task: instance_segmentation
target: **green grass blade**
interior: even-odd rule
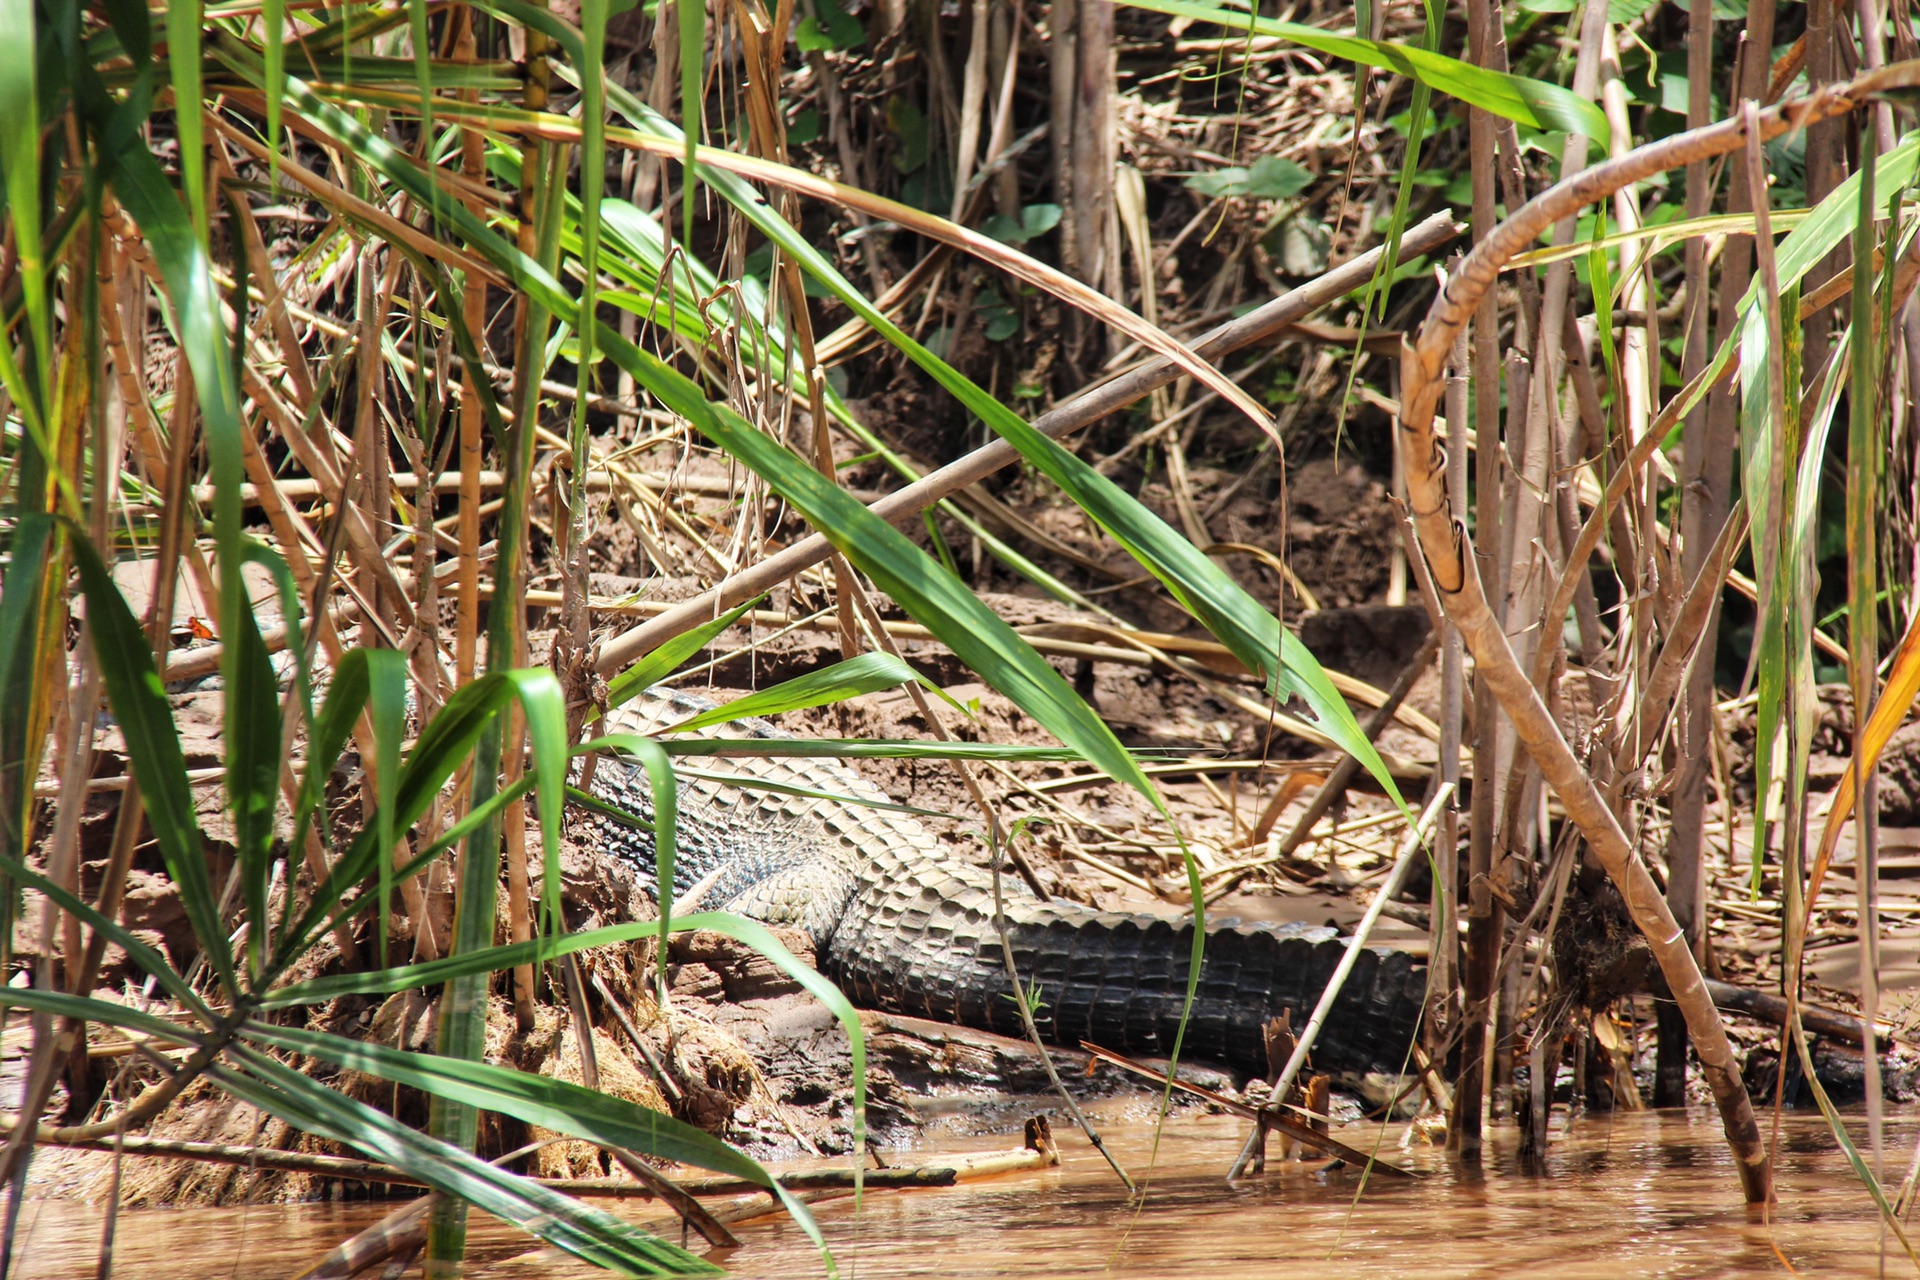
[[[536,753],[534,779],[541,798],[543,837],[555,851],[564,774],[564,714],[556,681],[548,672],[491,673],[456,691],[422,731],[402,765],[394,790],[393,830],[410,830],[473,751],[483,732],[513,698],[521,697],[533,732]],[[276,951],[275,972],[283,969],[306,946],[316,930],[350,889],[378,875],[379,832],[372,826],[363,829],[309,899],[298,922],[282,936]],[[359,707],[349,702],[338,710],[338,722],[328,718],[335,711],[331,698],[321,717],[322,725],[350,725]],[[560,749],[560,764],[552,760],[556,728]],[[523,694],[528,687],[536,691],[530,702]]]
[[[746,219],[775,242],[833,294],[943,386],[1059,486],[1153,574],[1251,670],[1264,672],[1276,697],[1301,696],[1324,731],[1363,764],[1398,801],[1397,785],[1312,654],[1221,568],[1124,490],[1029,424],[910,337],[854,289],[814,245],[778,216],[744,180],[711,166],[702,175]],[[625,92],[612,87],[609,100],[643,131],[672,137],[672,127]],[[649,380],[630,368],[639,382]],[[815,522],[832,539],[832,530]]]
[[[244,1039],[426,1092],[453,1097],[469,1105],[601,1145],[619,1147],[747,1180],[771,1190],[775,1180],[760,1164],[704,1131],[666,1115],[582,1086],[489,1063],[471,1063],[310,1030],[249,1022],[240,1029]]]
[[[1876,236],[1875,195],[1877,128],[1861,130],[1859,205],[1853,240],[1854,271],[1848,348],[1851,354],[1845,524],[1847,547],[1849,618],[1848,623],[1855,725],[1865,729],[1874,699],[1879,652],[1877,604],[1877,565],[1880,468],[1882,464],[1878,398],[1881,344],[1874,340],[1877,316],[1873,262]],[[1894,246],[1890,235],[1886,261],[1892,263]]]
[[[1075,752],[1064,748],[958,741],[934,742],[917,740],[784,738],[721,739],[704,737],[695,739],[663,739],[660,744],[672,757],[837,758],[936,760],[957,759],[1008,762],[1072,762],[1082,758]],[[1163,753],[1133,748],[1135,758],[1150,758]]]
[[[322,1060],[479,1109],[511,1116],[528,1124],[597,1143],[749,1180],[774,1193],[824,1254],[825,1240],[807,1209],[756,1162],[709,1134],[666,1115],[568,1082],[485,1063],[466,1062],[308,1031],[250,1024],[242,1032],[247,1039]]]
[[[605,123],[605,46],[608,0],[582,0],[583,60],[578,68],[581,91],[580,109],[582,129],[579,211],[581,287],[575,330],[579,347],[572,438],[575,459],[590,457],[587,415],[597,357],[595,346],[597,303],[600,274],[601,209],[606,170]],[[575,504],[585,505],[587,466],[575,465],[572,475]]]
[[[678,782],[668,758],[658,744],[650,739],[620,734],[619,747],[640,761],[648,776],[654,813],[652,822],[656,873],[655,894],[663,934],[671,929],[676,863],[676,839],[678,815]],[[667,949],[661,946],[658,950],[657,991],[664,1004],[667,991]]]
[[[953,819],[955,814],[892,802],[880,801],[738,774],[676,766],[675,776],[713,782],[749,793],[770,793],[942,819]],[[603,814],[636,829],[652,830],[652,824],[592,794],[570,786],[567,793],[570,802]]]
[[[434,961],[373,972],[340,974],[282,988],[266,996],[257,1007],[267,1010],[327,1002],[349,995],[386,995],[549,960],[584,950],[667,936],[662,921],[631,922],[551,939],[538,939],[444,957]],[[703,912],[681,917],[670,929],[675,933],[710,929],[753,948],[818,998],[848,1034],[854,1089],[853,1135],[856,1161],[863,1158],[866,1135],[866,1047],[859,1015],[838,988],[791,952],[763,925],[726,912]],[[481,1064],[442,1059],[455,1075],[473,1079]],[[402,1056],[416,1062],[428,1055],[407,1054]],[[467,1099],[469,1105],[491,1105]]]
[[[176,130],[179,143],[180,166],[194,233],[204,246],[209,232],[209,212],[203,120],[200,113],[202,99],[201,60],[197,55],[202,40],[203,0],[171,0],[165,5],[169,68],[174,92]]]
[[[614,1216],[487,1164],[466,1151],[416,1132],[388,1116],[326,1088],[261,1052],[242,1048],[231,1052],[244,1071],[217,1064],[208,1073],[223,1090],[302,1130],[341,1142],[403,1171],[436,1190],[480,1208],[577,1257],[625,1276],[702,1276],[723,1274],[716,1266],[637,1230]]]
[[[336,664],[323,702],[311,725],[307,746],[307,763],[294,816],[295,848],[302,846],[308,824],[321,812],[327,784],[369,696],[371,679],[369,668],[375,651],[356,647],[344,653]]]
[[[840,702],[850,698],[921,680],[917,672],[901,659],[886,653],[868,653],[813,671],[701,713],[672,726],[672,732],[690,732],[746,718],[763,717]]]
[[[233,676],[225,685],[222,700],[227,795],[234,826],[235,850],[249,925],[246,951],[249,972],[257,974],[264,963],[269,889],[275,857],[273,820],[278,800],[282,742],[278,675],[251,608],[239,610],[237,632],[224,637],[232,657],[223,654],[222,667]],[[245,591],[244,578],[237,571],[224,576],[226,591]],[[252,549],[273,560],[271,553],[256,545]]]
[[[58,546],[59,528],[53,517],[29,513],[18,520],[7,548],[11,560],[0,583],[0,863],[17,862],[25,857],[30,830],[34,783],[44,747],[31,731],[36,722],[35,701],[42,696],[38,672],[46,639],[48,588]]]
[[[565,930],[560,901],[561,870],[559,862],[560,834],[569,751],[564,696],[557,680],[547,671],[515,671],[504,673],[524,713],[538,801],[542,848],[543,874],[541,913],[549,934],[557,935]]]
[[[1134,787],[1159,808],[1158,791],[1109,729],[1041,655],[967,587],[899,532],[810,466],[722,406],[707,404],[689,384],[686,394],[667,402],[719,447],[757,473],[845,555],[988,683],[1011,699],[1058,739],[1116,780]],[[662,378],[646,378],[661,395]],[[653,357],[637,352],[644,363]]]
[[[272,1010],[326,1002],[352,995],[378,996],[438,985],[466,976],[503,971],[522,964],[540,963],[595,947],[619,945],[661,936],[658,920],[630,922],[571,934],[558,938],[537,938],[413,964],[372,971],[339,974],[278,987],[257,1000],[256,1008]],[[675,932],[715,927],[719,913],[697,913],[679,917],[672,925]]]
[[[695,151],[703,132],[704,106],[703,83],[706,14],[704,0],[673,0],[678,23],[682,127],[685,137],[682,190],[682,239],[688,255],[692,256],[691,231],[700,173],[694,162]]]
[[[203,177],[205,165],[197,144],[199,120],[197,96],[192,110],[179,110],[183,167],[191,198],[198,197],[199,222],[189,226],[176,196],[150,152],[130,146],[116,157],[111,180],[114,192],[146,236],[147,246],[162,273],[175,338],[192,369],[214,493],[213,531],[222,588],[219,603],[223,682],[230,691],[252,677],[239,666],[258,657],[243,635],[250,622],[245,580],[239,569],[249,554],[242,530],[241,486],[244,475],[242,429],[233,354],[206,250],[204,186],[196,187],[196,171]],[[168,19],[175,48],[183,48],[174,27],[181,9],[191,7],[197,22],[198,0],[190,6],[169,6]],[[175,92],[181,92],[180,65],[191,60],[174,58]],[[193,123],[195,139],[187,137],[188,121]],[[197,25],[191,47],[200,47]],[[197,90],[198,70],[190,77]]]
[[[129,960],[142,971],[154,977],[161,986],[190,1013],[210,1025],[216,1020],[204,1002],[161,952],[145,943],[120,923],[102,914],[91,904],[22,863],[0,861],[0,874],[18,886],[32,889],[44,895],[59,907],[124,949]]]
[[[1602,110],[1557,84],[1516,75],[1497,73],[1423,48],[1332,33],[1314,27],[1256,16],[1243,10],[1177,0],[1121,0],[1131,7],[1206,22],[1249,35],[1277,37],[1357,64],[1393,71],[1467,104],[1532,128],[1580,133],[1604,143],[1610,133]]]
[[[728,629],[758,603],[762,597],[755,598],[666,642],[609,682],[608,707],[614,707],[630,700],[665,677],[706,646],[708,642]],[[589,723],[598,718],[597,710],[589,715]]]
[[[396,803],[399,791],[401,745],[406,724],[407,670],[405,657],[396,650],[364,650],[375,757],[376,810],[372,826],[377,834],[379,880],[376,925],[379,957],[386,958],[389,914],[393,889],[393,857],[402,829],[396,821]]]
[[[1795,1053],[1801,1064],[1802,1074],[1849,1165],[1874,1202],[1884,1223],[1892,1232],[1916,1267],[1920,1267],[1920,1256],[1906,1235],[1901,1219],[1873,1171],[1847,1132],[1844,1121],[1820,1080],[1806,1042],[1806,1036],[1798,1011],[1795,1007],[1791,1032]]]
[[[42,241],[41,126],[38,66],[42,33],[32,0],[0,0],[0,30],[7,34],[0,42],[0,175],[4,176],[6,202],[32,344],[28,367],[32,380],[31,404],[44,408],[52,350],[52,325]]]
[[[433,131],[433,101],[434,79],[432,63],[432,49],[428,23],[427,0],[407,0],[406,5],[412,56],[414,80],[421,102],[421,131],[423,137],[431,138]],[[270,68],[268,75],[270,85],[276,82]],[[273,145],[274,134],[269,130],[269,144]]]
[[[277,190],[285,82],[285,0],[264,0],[262,12],[263,34],[263,54],[265,67],[266,141],[269,157],[269,188]]]
[[[68,540],[87,605],[89,629],[109,704],[126,740],[129,766],[140,790],[150,826],[184,910],[216,976],[228,994],[238,994],[233,961],[207,865],[204,837],[197,824],[184,758],[165,693],[145,637],[92,544],[74,530]]]
[[[479,804],[472,807],[466,815],[443,831],[434,841],[416,849],[410,860],[394,869],[393,877],[397,883],[422,872],[444,851],[458,845],[486,822],[498,817],[508,804],[525,797],[533,788],[535,778],[524,773],[514,784],[498,791]],[[329,929],[359,914],[367,904],[364,896],[353,899],[325,928]],[[575,793],[570,786],[565,792],[570,799]]]
[[[1778,244],[1775,256],[1780,288],[1783,292],[1802,282],[1807,273],[1852,235],[1861,218],[1861,173],[1857,171],[1840,183]],[[1916,132],[1879,158],[1874,167],[1873,186],[1890,193],[1911,183],[1920,164],[1920,132]],[[1743,312],[1758,306],[1762,282],[1757,278],[1740,304]]]
[[[196,1045],[207,1042],[204,1034],[125,1003],[93,997],[79,997],[60,991],[14,988],[6,994],[10,1005],[53,1014],[60,1017],[98,1023],[157,1038],[169,1043]]]

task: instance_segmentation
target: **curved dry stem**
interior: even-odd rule
[[[1636,181],[1744,147],[1749,127],[1763,140],[1853,111],[1878,92],[1920,84],[1920,61],[1884,68],[1780,106],[1661,140],[1574,175],[1529,201],[1481,241],[1455,269],[1403,361],[1405,389],[1400,439],[1409,507],[1434,586],[1519,738],[1618,889],[1636,925],[1645,936],[1680,1009],[1718,1107],[1749,1205],[1772,1200],[1771,1166],[1731,1043],[1687,941],[1661,893],[1592,779],[1572,751],[1527,673],[1522,671],[1474,571],[1466,529],[1452,518],[1446,475],[1446,441],[1433,430],[1448,358],[1462,329],[1492,288],[1502,267],[1556,222]]]
[[[93,1123],[71,1126],[36,1126],[35,1143],[59,1146],[103,1140],[142,1126],[159,1116],[187,1086],[202,1075],[221,1051],[220,1043],[209,1042],[202,1044],[190,1058],[154,1087],[146,1091],[126,1109]],[[17,1115],[0,1115],[0,1137],[11,1135],[24,1120]]]

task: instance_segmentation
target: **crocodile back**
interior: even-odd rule
[[[1098,911],[1069,901],[1041,901],[1015,876],[1000,877],[998,913],[992,872],[939,842],[913,815],[876,807],[890,799],[869,781],[832,758],[744,756],[696,761],[703,773],[726,773],[739,785],[683,774],[676,893],[698,892],[697,906],[734,910],[762,921],[802,927],[813,937],[822,969],[858,1003],[1013,1034],[1023,1030],[1004,962],[1002,923],[1024,986],[1037,994],[1036,1024],[1046,1038],[1069,1045],[1084,1039],[1132,1053],[1170,1053],[1182,1025],[1193,936],[1191,919]],[[1347,945],[1330,928],[1221,921],[1209,926],[1201,975],[1181,1043],[1185,1051],[1257,1074],[1266,1068],[1262,1025],[1286,1007],[1300,1018],[1316,1003]],[[1318,1067],[1344,1073],[1400,1069],[1424,999],[1425,968],[1403,952],[1373,948],[1356,963],[1317,1046]],[[608,728],[651,735],[712,707],[704,698],[651,689],[609,715]],[[601,797],[650,816],[643,775],[635,766],[603,760],[594,788]],[[605,823],[610,851],[649,870],[653,863],[652,833]],[[776,742],[794,739],[762,719],[739,719],[706,731],[715,737]],[[811,794],[757,789],[769,784]]]

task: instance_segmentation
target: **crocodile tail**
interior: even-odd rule
[[[1171,1056],[1186,1002],[1192,923],[1151,916],[1102,913],[1064,903],[1008,902],[1015,963],[1022,982],[1039,1002],[1034,1022],[1044,1038],[1073,1047],[1083,1040],[1138,1056]],[[851,913],[822,959],[855,1002],[1016,1036],[1024,1034],[991,912],[980,905],[896,892]],[[1303,1026],[1348,946],[1326,929],[1230,923],[1209,928],[1196,996],[1180,1044],[1180,1056],[1222,1063],[1250,1075],[1266,1074],[1263,1025],[1289,1008],[1296,1028]],[[1315,1044],[1315,1069],[1346,1074],[1402,1071],[1425,997],[1426,970],[1405,952],[1368,949],[1357,959]]]

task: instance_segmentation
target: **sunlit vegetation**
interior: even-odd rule
[[[705,1274],[705,1260],[475,1150],[484,1116],[746,1179],[779,1193],[832,1260],[805,1207],[721,1136],[573,1082],[487,1060],[489,1019],[584,1008],[577,957],[717,929],[800,976],[854,1041],[852,1146],[863,1142],[860,1021],[848,1001],[753,920],[672,910],[671,805],[660,806],[659,917],[569,931],[559,903],[563,814],[583,761],[627,753],[668,793],[686,737],[600,737],[599,717],[676,671],[787,582],[840,641],[841,662],[765,689],[757,715],[905,687],[934,736],[874,751],[990,762],[1038,754],[953,743],[893,639],[911,624],[1169,829],[1195,916],[1211,890],[1150,770],[1062,671],[1114,652],[1017,630],[979,595],[988,582],[1068,603],[1178,678],[1207,679],[1346,765],[1313,818],[1361,777],[1413,821],[1433,795],[1430,995],[1421,1048],[1458,1157],[1477,1156],[1490,1099],[1544,1148],[1562,1056],[1584,1054],[1607,1005],[1552,958],[1568,897],[1608,881],[1660,975],[1659,1103],[1683,1101],[1689,1049],[1719,1107],[1750,1204],[1771,1194],[1770,1158],[1715,996],[1703,980],[1716,851],[1751,834],[1745,880],[1775,903],[1792,1054],[1808,1059],[1794,1004],[1806,934],[1846,822],[1864,951],[1861,1023],[1877,1019],[1874,775],[1848,770],[1830,806],[1808,798],[1822,682],[1846,682],[1854,761],[1875,760],[1920,689],[1914,596],[1916,169],[1909,31],[1874,4],[1691,12],[1653,0],[1290,9],[1284,19],[1191,0],[735,5],[485,2],[141,4],[0,0],[0,387],[4,580],[0,584],[0,866],[9,1028],[31,1031],[0,1178],[11,1187],[41,1147],[112,1141],[209,1088],[438,1192],[425,1248],[432,1275],[458,1272],[469,1205],[621,1274]],[[1282,556],[1214,535],[1187,468],[1210,447],[1249,478],[1319,445],[1389,456],[1400,520],[1384,594],[1443,616],[1432,767],[1395,767],[1360,724],[1382,692],[1328,674],[1289,628],[1319,604]],[[432,1052],[405,1051],[310,1022],[327,1002],[425,990],[438,1000]],[[645,610],[595,585],[613,538],[705,590]],[[170,885],[193,946],[157,945],[122,910],[135,874]],[[1011,463],[1086,532],[1071,546],[980,486]],[[1753,695],[1752,801],[1731,782],[1722,698]],[[1891,1223],[1869,1051],[1870,1143],[1831,1126]],[[429,1099],[421,1127],[334,1084],[349,1071]],[[674,501],[691,459],[726,470],[724,520]],[[218,688],[218,730],[184,735],[173,694]],[[81,814],[120,762],[108,836],[83,848]],[[1285,833],[1293,790],[1246,834],[1254,852]],[[1188,648],[1154,648],[1177,613]]]

